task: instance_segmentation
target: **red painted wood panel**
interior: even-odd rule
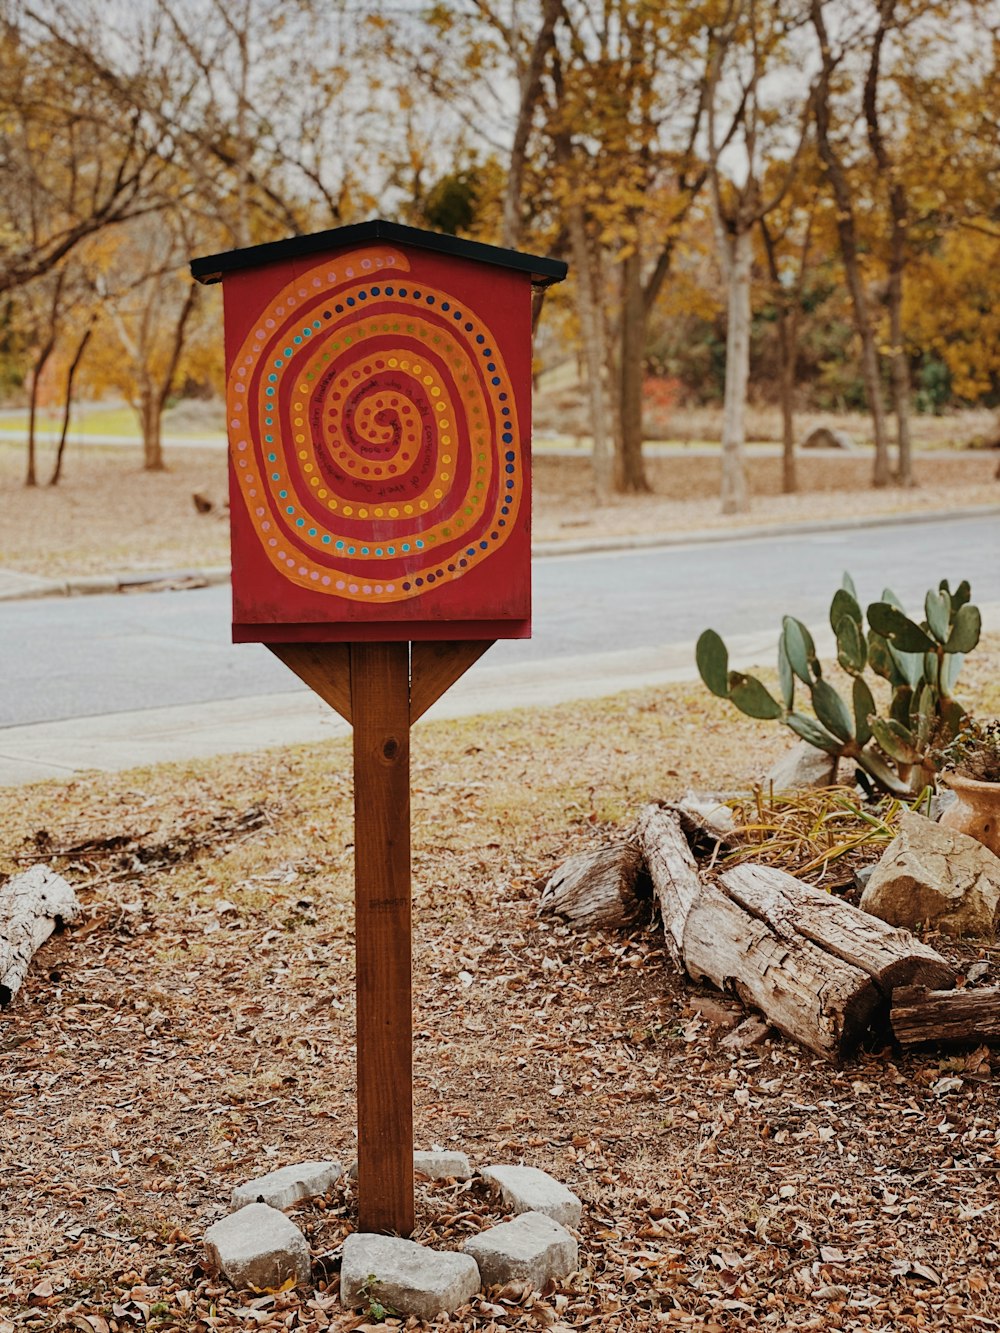
[[[229,273],[224,280],[230,457],[234,639],[267,641],[525,637],[530,631],[530,275],[425,249],[380,243]]]

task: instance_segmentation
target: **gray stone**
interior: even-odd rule
[[[735,821],[732,809],[710,794],[703,794],[689,790],[678,804],[680,810],[690,815],[696,822],[718,838],[724,839],[735,830]]]
[[[580,1220],[582,1205],[580,1199],[564,1185],[538,1168],[514,1165],[500,1165],[483,1169],[482,1176],[499,1188],[505,1203],[516,1213],[539,1212],[566,1226],[576,1227]]]
[[[209,1227],[203,1236],[208,1267],[222,1272],[236,1288],[275,1289],[292,1277],[298,1284],[309,1281],[311,1265],[310,1252],[304,1236],[284,1214],[266,1204],[252,1203]]]
[[[837,778],[837,758],[801,740],[772,765],[765,775],[763,784],[766,791],[772,788],[776,792],[828,787],[834,784]]]
[[[813,448],[834,448],[849,451],[855,449],[855,442],[847,433],[840,430],[820,427],[813,430],[801,443],[799,447],[804,449]]]
[[[866,887],[877,867],[877,863],[873,863],[856,869],[853,874],[854,885],[856,889],[863,891]]]
[[[483,1283],[488,1286],[515,1281],[527,1284],[534,1290],[540,1290],[548,1279],[563,1279],[578,1267],[578,1247],[576,1239],[559,1223],[539,1212],[527,1212],[508,1223],[503,1223],[469,1239],[463,1246],[465,1253],[472,1255],[478,1264]]]
[[[901,822],[899,834],[885,851],[861,898],[861,908],[891,924],[911,928],[920,923],[950,935],[991,935],[996,927],[1000,897],[1000,859],[980,843],[963,833],[944,827],[923,816],[905,812]]]
[[[468,1156],[462,1153],[450,1152],[436,1149],[428,1151],[414,1150],[414,1170],[434,1180],[451,1178],[458,1180],[471,1180],[472,1171]],[[349,1168],[347,1173],[349,1180],[357,1179],[358,1165],[355,1160]]]
[[[414,1151],[414,1170],[433,1180],[447,1179],[468,1180],[472,1177],[471,1165],[466,1154],[458,1152],[447,1152],[440,1150]]]
[[[284,1167],[235,1187],[232,1196],[232,1207],[237,1209],[254,1202],[263,1202],[277,1209],[284,1209],[303,1199],[326,1193],[342,1173],[341,1164],[331,1161],[309,1161]]]
[[[342,1304],[347,1308],[362,1306],[372,1299],[377,1300],[387,1311],[431,1320],[441,1313],[452,1313],[479,1292],[481,1281],[478,1266],[470,1255],[432,1250],[408,1240],[369,1233],[351,1233],[343,1243],[340,1287]]]

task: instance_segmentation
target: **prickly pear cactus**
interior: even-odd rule
[[[981,613],[970,601],[970,584],[964,580],[953,593],[946,579],[925,594],[924,619],[918,623],[907,616],[898,598],[889,590],[867,608],[867,628],[852,579],[846,574],[830,605],[830,623],[835,637],[838,663],[851,678],[850,698],[846,699],[824,678],[809,629],[792,616],[784,617],[778,643],[779,700],[755,677],[729,669],[727,648],[716,630],[704,630],[696,645],[696,663],[706,687],[751,717],[780,721],[808,743],[835,756],[852,759],[876,787],[897,796],[914,796],[930,784],[940,763],[940,752],[958,733],[967,715],[951,694],[964,658],[979,642]],[[889,683],[891,694],[887,716],[880,715],[865,673],[869,670]],[[807,692],[813,715],[795,709],[796,690]]]

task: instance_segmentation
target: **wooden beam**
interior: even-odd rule
[[[409,734],[409,644],[403,642],[350,644],[351,711],[354,719],[355,853],[359,1231],[408,1235],[414,1230],[413,1157]]]
[[[352,722],[350,659],[350,645],[346,643],[282,643],[270,642],[265,646],[343,718],[348,722]]]
[[[411,655],[410,714],[411,725],[429,709],[487,650],[495,640],[458,640],[444,641],[413,642]]]

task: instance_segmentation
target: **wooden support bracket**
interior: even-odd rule
[[[491,647],[494,640],[458,640],[454,641],[441,641],[413,642],[411,649],[410,676],[410,725],[420,717]]]
[[[352,723],[350,656],[351,645],[344,643],[280,643],[272,642],[265,646],[346,721]]]

